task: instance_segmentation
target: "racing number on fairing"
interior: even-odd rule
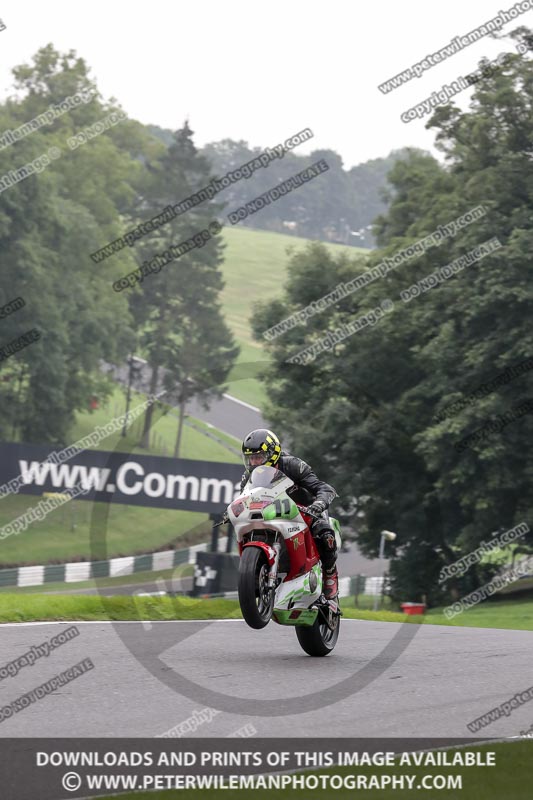
[[[291,505],[289,499],[286,498],[281,501],[276,499],[275,503],[276,517],[289,517],[291,510]]]

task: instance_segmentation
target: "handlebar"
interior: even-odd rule
[[[303,506],[297,503],[296,504],[297,506],[300,511],[315,519],[320,519],[322,515],[317,515],[308,511],[306,506]]]

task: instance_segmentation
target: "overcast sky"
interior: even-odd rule
[[[453,0],[433,2],[426,0],[376,0],[266,0],[260,3],[249,0],[104,0],[73,2],[59,0],[3,0],[0,15],[6,29],[0,32],[0,97],[5,98],[12,90],[11,68],[29,61],[37,49],[51,42],[60,51],[74,50],[87,61],[105,99],[114,97],[132,119],[175,129],[188,117],[198,145],[228,137],[263,147],[274,145],[306,127],[313,129],[314,139],[297,149],[302,154],[317,148],[332,148],[342,156],[346,168],[407,145],[433,150],[434,132],[425,130],[426,117],[404,124],[399,115],[458,77],[474,70],[481,56],[492,58],[515,47],[508,39],[498,43],[486,37],[386,95],[376,86],[495,16],[515,4],[507,0]],[[505,33],[522,23],[533,28],[533,11],[527,11],[501,29]],[[469,89],[458,97],[459,106],[467,106]]]

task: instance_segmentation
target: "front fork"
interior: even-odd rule
[[[273,562],[270,567],[267,579],[267,586],[270,591],[276,588],[276,582],[278,571],[279,560],[280,556],[281,546],[279,542],[275,542],[272,547],[275,551],[275,557]]]

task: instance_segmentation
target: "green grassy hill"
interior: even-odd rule
[[[286,278],[289,258],[286,248],[292,248],[294,252],[304,249],[309,240],[288,235],[236,227],[226,228],[222,231],[226,245],[223,269],[225,284],[221,297],[227,322],[241,348],[238,364],[265,361],[267,356],[261,344],[253,340],[250,325],[253,303],[259,300],[267,300],[281,295]],[[228,381],[229,393],[240,399],[260,407],[264,392],[259,381],[255,379]],[[369,254],[368,250],[336,244],[325,244],[332,253],[347,252],[351,256]]]

